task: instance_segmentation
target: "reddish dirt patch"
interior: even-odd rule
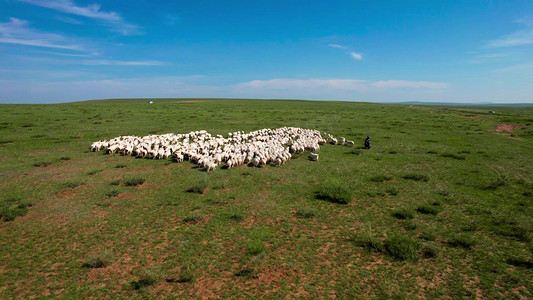
[[[496,129],[496,132],[512,132],[513,130],[517,128],[521,128],[521,126],[520,125],[506,124],[499,124]]]
[[[484,118],[482,116],[472,115],[463,115],[462,117],[474,119],[480,119]]]

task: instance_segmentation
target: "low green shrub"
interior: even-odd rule
[[[310,208],[298,208],[296,211],[296,215],[303,218],[311,218],[315,216],[316,216],[316,212],[314,209]]]
[[[467,158],[463,155],[459,155],[451,153],[444,153],[440,155],[441,157],[450,158],[458,160],[464,160]]]
[[[106,196],[112,198],[110,197],[115,197],[119,195],[120,193],[120,192],[116,190],[113,190],[108,192],[107,191]]]
[[[353,195],[350,189],[346,185],[335,182],[328,182],[318,186],[315,192],[315,197],[318,199],[325,200],[333,203],[346,204],[352,201]]]
[[[440,211],[441,210],[437,207],[429,204],[425,204],[421,205],[416,209],[418,213],[426,214],[437,215]]]
[[[397,189],[393,188],[389,188],[386,190],[386,194],[387,192],[388,194],[393,196],[397,196],[399,192]]]
[[[439,245],[437,243],[433,242],[427,242],[421,250],[423,257],[427,258],[431,258],[435,257],[440,253],[441,249]]]
[[[132,281],[130,284],[132,289],[137,290],[139,290],[145,287],[151,286],[152,285],[161,279],[161,272],[159,269],[155,268],[150,268],[152,269],[147,269],[142,272],[139,279],[136,281]]]
[[[265,246],[263,242],[259,240],[253,240],[247,244],[246,248],[246,252],[251,255],[257,255],[265,251]]]
[[[209,184],[205,181],[202,181],[192,186],[188,189],[187,188],[187,192],[192,193],[203,194],[205,191],[208,185]]]
[[[412,173],[410,173],[403,176],[402,177],[402,178],[410,180],[421,181],[426,182],[430,179],[429,178],[427,175]]]
[[[392,178],[391,176],[383,175],[377,175],[370,178],[370,181],[375,182],[383,182],[391,180]]]
[[[409,209],[403,208],[397,210],[392,213],[392,216],[399,219],[410,219],[414,218],[415,215],[413,211]]]
[[[126,186],[137,186],[143,184],[145,181],[145,179],[140,177],[134,177],[136,178],[132,178],[126,179],[123,181],[123,184]]]
[[[387,254],[396,259],[401,261],[406,260],[414,261],[419,257],[417,252],[420,247],[418,242],[404,235],[396,233],[398,234],[393,234],[387,237],[384,243],[384,247]]]
[[[45,161],[39,161],[41,162],[37,162],[33,164],[33,166],[38,167],[46,167],[52,164],[51,162]]]
[[[476,240],[474,238],[471,234],[464,233],[461,233],[451,236],[446,243],[453,247],[461,247],[466,249],[470,249],[473,246],[477,244]]]
[[[183,221],[184,223],[195,224],[199,223],[203,218],[203,216],[197,215],[191,215],[186,217],[185,217]]]
[[[112,258],[113,257],[111,252],[105,251],[96,256],[92,256],[87,258],[85,262],[83,263],[83,267],[88,268],[102,268],[107,266],[111,264]]]
[[[353,233],[350,238],[351,241],[356,245],[366,249],[370,251],[383,252],[385,251],[384,246],[382,241],[376,237],[372,235],[373,234],[369,231],[364,231],[361,233]]]

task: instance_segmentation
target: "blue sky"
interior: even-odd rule
[[[264,98],[282,98],[393,102],[397,101],[533,103],[533,1],[250,1],[137,1],[109,0],[100,2],[75,0],[0,0],[0,103],[47,103],[108,98],[207,97]]]

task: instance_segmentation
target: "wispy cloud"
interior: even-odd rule
[[[533,63],[526,63],[522,64],[518,64],[495,70],[495,72],[507,72],[521,70],[528,69],[532,69],[533,67]]]
[[[358,60],[362,60],[363,58],[361,54],[354,52],[350,52],[350,56],[355,59]]]
[[[163,65],[163,63],[159,61],[132,61],[110,60],[84,60],[83,59],[82,64],[87,65],[99,65],[97,66],[106,65],[110,65],[129,66],[156,66]]]
[[[100,11],[101,5],[99,4],[91,4],[87,6],[79,6],[70,0],[20,0],[18,1],[29,3],[34,5],[56,10],[64,13],[71,14],[88,18],[104,22],[116,31],[124,35],[134,35],[141,34],[141,31],[138,26],[126,22],[121,16],[121,15],[115,12]]]
[[[394,80],[389,80],[385,81],[376,81],[371,83],[371,85],[376,87],[383,88],[417,88],[438,89],[448,88],[448,83],[442,82],[418,81]]]
[[[0,23],[0,43],[21,45],[70,50],[83,51],[83,46],[72,44],[67,43],[65,37],[61,35],[52,33],[46,33],[30,28],[27,21],[16,18],[10,18],[10,21],[5,23]]]
[[[486,47],[491,48],[511,47],[529,45],[533,44],[533,20],[527,20],[521,19],[516,22],[522,24],[527,27],[526,28],[509,34],[502,37],[498,39],[490,41],[486,45]]]
[[[362,60],[363,58],[363,56],[359,53],[352,51],[342,51],[346,53],[351,57],[356,60]],[[345,50],[349,50],[347,49],[349,48],[343,45],[333,43],[329,43],[331,44],[328,44],[328,47]]]
[[[335,48],[346,49],[346,47],[342,45],[336,44],[328,44],[329,47]]]
[[[442,89],[448,87],[448,84],[444,82],[418,81],[395,80],[379,81],[373,81],[353,79],[282,79],[256,80],[238,84],[239,87],[259,89],[279,89],[283,90],[294,89],[320,89],[349,90],[364,92],[374,88],[415,88],[438,89]]]
[[[83,22],[77,19],[69,17],[58,15],[56,15],[55,18],[56,20],[67,23],[72,24],[78,25],[83,24]]]
[[[477,57],[481,58],[497,58],[510,56],[510,54],[508,53],[488,53],[490,54],[480,55]]]

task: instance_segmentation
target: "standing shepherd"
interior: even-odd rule
[[[369,136],[367,136],[364,143],[364,148],[366,149],[370,149],[371,147],[371,145]]]

